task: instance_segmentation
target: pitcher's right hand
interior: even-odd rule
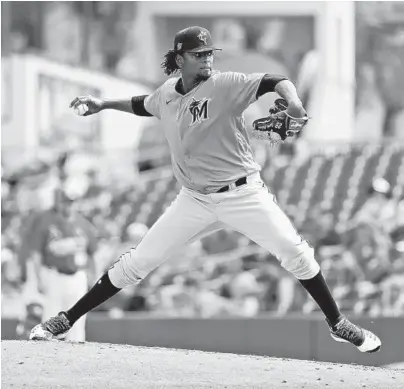
[[[81,96],[77,97],[70,103],[69,107],[74,109],[75,110],[80,110],[79,106],[84,105],[88,106],[87,107],[87,111],[83,114],[83,116],[87,116],[100,112],[103,108],[103,100],[97,98],[90,95],[85,95],[87,96]]]

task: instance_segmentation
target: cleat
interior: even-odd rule
[[[35,326],[31,331],[29,338],[31,340],[42,340],[46,341],[55,340],[63,340],[66,336],[71,327],[66,315],[64,312],[60,312],[57,316],[50,318],[44,322]]]
[[[332,338],[338,342],[350,343],[357,347],[360,352],[372,353],[380,350],[381,346],[381,340],[374,334],[370,331],[362,328],[356,325],[349,321],[346,317],[341,315],[338,323],[333,326],[326,320],[330,328],[330,333]]]

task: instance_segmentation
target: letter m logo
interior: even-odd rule
[[[191,103],[190,104],[189,108],[192,118],[191,125],[195,124],[197,122],[201,122],[209,118],[208,107],[208,106],[210,99],[205,98],[201,100],[196,100],[193,98]]]

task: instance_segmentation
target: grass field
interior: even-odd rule
[[[326,363],[320,362],[218,353],[203,352],[199,351],[141,347],[100,343],[2,341],[2,388],[39,388],[43,389],[66,388],[95,388],[99,389],[116,388],[188,388],[269,388],[305,388],[350,389],[357,388],[392,389],[404,387],[404,370]]]

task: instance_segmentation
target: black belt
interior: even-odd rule
[[[235,185],[235,187],[240,187],[238,186],[245,185],[247,182],[247,177],[243,177],[239,179],[234,183]],[[228,185],[229,186],[225,186],[218,190],[217,193],[220,193],[225,192],[230,190],[230,186]]]

